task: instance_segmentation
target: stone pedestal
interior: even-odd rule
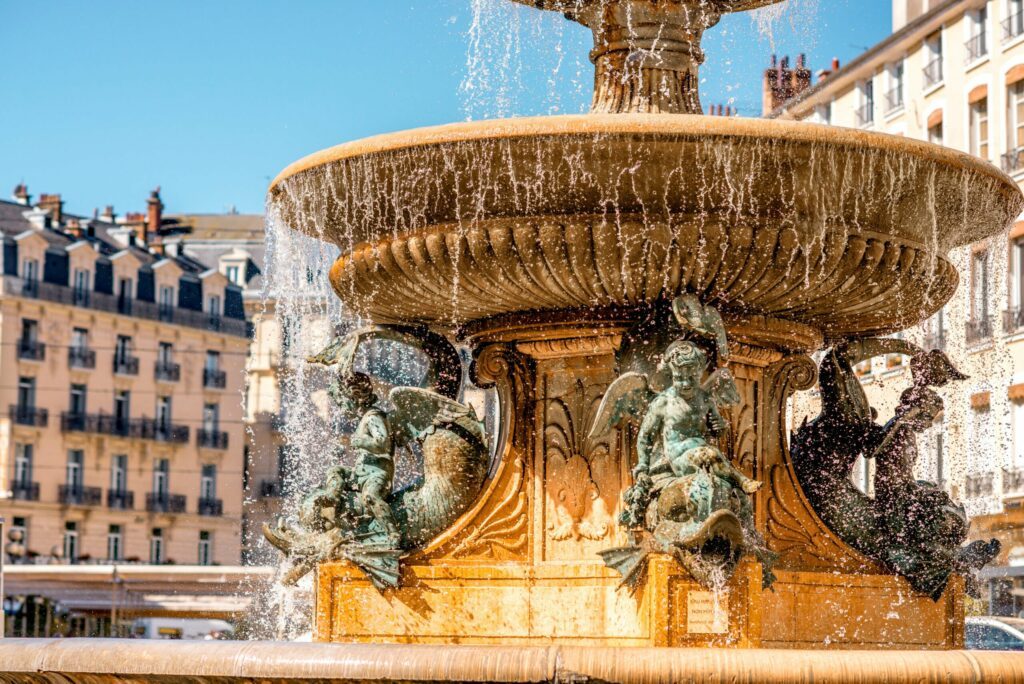
[[[887,574],[836,538],[813,513],[798,485],[789,460],[784,415],[791,393],[813,386],[816,368],[805,352],[820,347],[820,334],[808,326],[765,318],[727,319],[732,349],[731,368],[743,400],[728,416],[731,426],[720,446],[741,470],[765,483],[754,499],[757,526],[779,558],[774,588],[762,591],[760,565],[746,560],[718,596],[700,587],[669,557],[654,557],[643,585],[634,596],[617,587],[621,578],[602,564],[596,553],[628,542],[617,521],[623,491],[631,484],[634,435],[624,431],[605,444],[586,440],[605,389],[616,376],[615,353],[632,317],[609,315],[591,318],[497,319],[463,332],[477,352],[473,372],[478,385],[497,387],[503,420],[497,435],[500,464],[477,504],[441,537],[403,562],[403,588],[381,594],[354,568],[342,563],[320,566],[317,578],[316,635],[317,640],[420,643],[531,644],[844,648],[953,648],[962,644],[962,584],[952,583],[939,603],[914,594],[902,579]]]

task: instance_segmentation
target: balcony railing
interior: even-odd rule
[[[157,381],[170,382],[176,382],[180,381],[181,371],[181,367],[179,363],[165,362],[156,362],[154,374]]]
[[[990,472],[988,473],[976,474],[968,475],[965,481],[965,494],[967,498],[980,498],[992,495],[994,474]]]
[[[1023,34],[1024,34],[1024,12],[1016,12],[1002,22],[1003,34],[1003,41],[1007,42]]]
[[[200,498],[198,501],[198,514],[202,516],[223,516],[223,503],[221,499],[211,498]]]
[[[278,498],[282,496],[280,483],[276,480],[264,480],[261,482],[260,493],[260,498]]]
[[[1003,331],[1007,334],[1014,334],[1024,329],[1024,311],[1020,308],[1014,308],[1003,312]]]
[[[204,387],[211,388],[224,389],[226,386],[226,372],[221,370],[205,368],[203,374],[203,379]]]
[[[10,405],[9,410],[10,419],[16,424],[37,427],[46,427],[48,424],[48,410],[44,408],[37,408],[33,406],[15,405]]]
[[[123,490],[107,490],[107,504],[108,508],[119,510],[132,510],[134,507],[134,492]]]
[[[75,306],[113,313],[117,313],[150,320],[157,320],[204,330],[210,330],[241,337],[246,337],[250,335],[249,322],[242,319],[222,317],[212,321],[209,313],[176,307],[169,309],[154,302],[147,302],[139,300],[122,300],[117,296],[93,291],[89,292],[85,302],[76,302],[75,289],[71,287],[36,281],[29,281],[13,276],[2,276],[3,294],[39,299]]]
[[[60,485],[58,492],[58,502],[64,505],[93,506],[100,506],[102,499],[102,490],[98,487],[86,487],[79,485]]]
[[[200,447],[215,449],[226,449],[228,445],[228,433],[220,431],[199,429],[197,433],[197,442]]]
[[[886,95],[886,111],[888,114],[904,107],[904,94],[902,86],[897,86],[888,91]]]
[[[874,102],[868,102],[856,110],[856,118],[858,125],[865,126],[874,122]]]
[[[165,513],[184,513],[186,508],[187,499],[184,495],[171,494],[164,492],[149,492],[146,497],[146,509],[148,512]]]
[[[945,331],[938,331],[936,332],[929,332],[925,335],[924,344],[926,350],[932,350],[945,351],[947,342],[946,340]]]
[[[941,57],[932,60],[925,68],[923,72],[924,83],[926,88],[936,85],[942,82],[943,78],[943,61]]]
[[[992,325],[991,321],[987,317],[982,319],[970,320],[966,323],[966,341],[968,345],[974,345],[991,339],[993,334]]]
[[[150,418],[130,419],[103,414],[91,414],[64,412],[61,418],[61,430],[67,432],[81,432],[180,444],[185,444],[189,441],[190,430],[188,426],[178,425]]]
[[[1003,495],[1016,495],[1024,493],[1024,468],[1016,468],[1012,469],[1004,469],[1003,474]]]
[[[96,364],[96,355],[95,351],[84,347],[70,347],[68,351],[68,363],[71,368],[86,369],[94,369]]]
[[[18,343],[18,358],[24,360],[37,361],[41,361],[45,360],[46,350],[46,345],[38,340],[20,339]]]
[[[1004,172],[1012,175],[1024,170],[1024,148],[1019,147],[1001,155],[1001,165]]]
[[[983,32],[972,37],[965,43],[966,57],[966,64],[971,64],[988,54],[986,34]]]
[[[12,499],[22,501],[39,501],[40,495],[40,486],[38,482],[16,481],[11,485]]]
[[[123,355],[115,355],[113,362],[113,369],[115,374],[138,376],[139,371],[139,361],[138,357]]]

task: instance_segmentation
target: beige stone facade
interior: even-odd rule
[[[4,270],[0,299],[0,512],[9,526],[23,528],[27,554],[17,559],[38,562],[123,562],[236,565],[240,561],[244,432],[241,389],[248,347],[248,327],[241,309],[241,292],[220,273],[194,260],[179,259],[143,242],[143,234],[118,224],[41,212],[25,199],[0,205],[4,247]]]
[[[776,117],[871,130],[938,143],[986,159],[1024,183],[1024,3],[1017,0],[960,1],[893,0],[894,34],[837,72],[831,74],[772,114]],[[939,315],[903,335],[929,348],[943,348],[972,380],[943,392],[947,408],[945,424],[928,435],[918,466],[919,478],[944,482],[954,498],[963,502],[972,516],[1004,516],[1024,499],[1024,272],[1024,223],[1019,223],[1008,235],[955,251],[951,256],[961,275],[959,291]],[[869,394],[884,420],[891,415],[901,392],[910,382],[904,358],[881,358],[859,369]],[[1024,561],[1024,549],[1010,540],[1000,561],[1016,565]],[[796,420],[815,411],[814,398],[797,407]],[[864,488],[871,490],[870,466],[864,465],[857,477]]]

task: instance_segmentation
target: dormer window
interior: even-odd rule
[[[159,313],[162,320],[170,320],[173,316],[175,305],[175,287],[165,285],[160,287],[159,296]]]
[[[219,319],[222,314],[222,301],[220,295],[212,295],[207,298],[207,303],[206,312],[211,319]]]
[[[118,282],[118,288],[117,292],[118,300],[118,312],[124,314],[130,314],[132,307],[132,300],[134,296],[134,281],[129,278],[120,278]]]
[[[229,281],[235,284],[241,284],[239,276],[240,267],[236,265],[230,265],[232,266],[227,266],[225,274]]]
[[[37,296],[39,279],[39,261],[33,258],[27,258],[22,261],[22,274],[24,294],[31,296]]]
[[[73,300],[75,305],[82,306],[88,306],[89,302],[89,295],[92,288],[92,276],[89,270],[81,268],[75,268],[73,278]]]

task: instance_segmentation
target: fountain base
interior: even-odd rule
[[[780,571],[773,589],[761,590],[761,565],[745,559],[719,597],[699,585],[669,556],[653,556],[644,582],[634,595],[618,587],[621,577],[598,562],[556,563],[539,566],[493,565],[405,565],[402,589],[380,593],[355,567],[346,563],[322,564],[317,575],[315,639],[324,642],[382,642],[427,644],[621,646],[849,649],[877,648],[951,649],[963,646],[963,582],[952,583],[938,603],[914,594],[905,580],[892,576]]]

